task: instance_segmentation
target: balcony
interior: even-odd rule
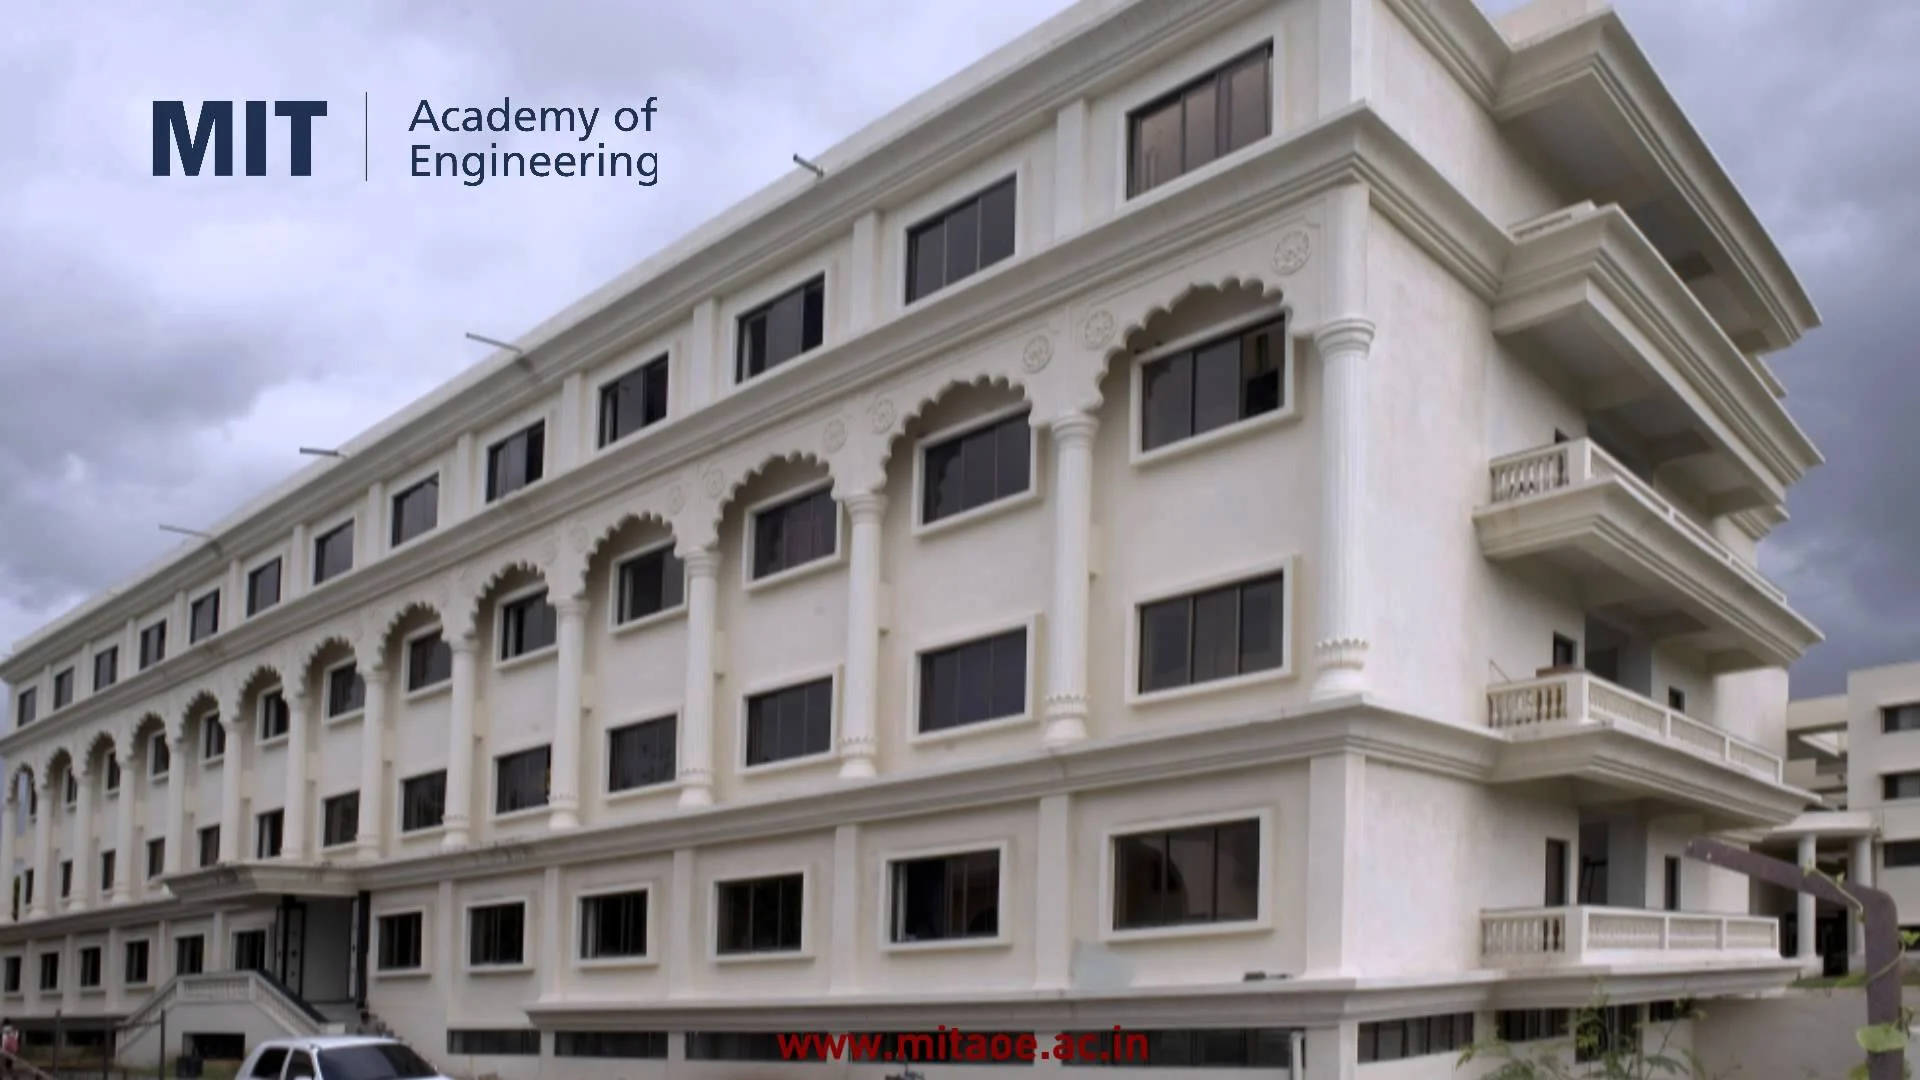
[[[1779,925],[1773,918],[1725,914],[1658,911],[1628,908],[1581,905],[1564,907],[1490,910],[1481,913],[1482,964],[1494,968],[1545,968],[1621,964],[1780,962]]]
[[[1498,458],[1490,463],[1491,499],[1474,514],[1483,553],[1493,561],[1538,569],[1557,582],[1573,582],[1590,612],[1634,629],[1662,645],[1691,652],[1706,670],[1715,673],[1790,664],[1822,637],[1817,630],[1788,605],[1784,593],[1698,523],[1590,439],[1576,439]]]
[[[1635,801],[1701,816],[1717,828],[1771,827],[1793,818],[1808,800],[1808,794],[1785,783],[1783,759],[1777,754],[1588,673],[1571,672],[1493,686],[1487,692],[1487,725],[1506,740],[1493,773],[1496,783],[1574,780],[1576,798],[1589,805]]]

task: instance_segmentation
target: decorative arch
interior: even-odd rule
[[[494,563],[494,569],[482,577],[472,578],[456,609],[461,634],[473,633],[478,621],[481,606],[497,592],[502,582],[515,572],[529,572],[551,585],[550,568],[554,556],[550,551],[544,559],[535,554],[519,554],[509,555]]]
[[[297,677],[303,685],[311,685],[316,673],[314,669],[321,657],[332,647],[343,648],[358,663],[361,659],[361,644],[357,634],[350,635],[344,628],[333,628],[314,636],[299,653],[296,661],[288,669],[297,673]]]
[[[226,703],[236,708],[244,704],[247,699],[259,693],[266,685],[279,682],[285,692],[291,692],[291,684],[286,675],[289,665],[283,660],[263,660],[254,662],[251,667],[237,669],[243,673],[230,684],[231,690]]]
[[[37,775],[42,784],[49,784],[66,770],[72,770],[75,758],[67,745],[59,744],[46,749],[45,754],[37,771]]]
[[[123,769],[125,764],[125,755],[121,750],[114,731],[103,728],[85,737],[83,752],[78,756],[83,774],[90,774],[96,766],[97,759],[104,768],[104,758],[99,756],[103,753],[115,754],[120,758]]]
[[[136,761],[145,762],[147,741],[153,734],[171,735],[165,716],[158,711],[148,711],[138,715],[123,728],[122,742],[125,747],[122,763],[123,770]]]
[[[9,799],[19,795],[19,780],[24,774],[30,788],[36,784],[38,779],[43,774],[31,761],[20,761],[7,771],[7,786],[4,793]],[[11,829],[12,823],[7,821],[3,826]]]
[[[1104,399],[1104,394],[1098,388],[1113,369],[1115,360],[1137,351],[1136,342],[1159,320],[1176,317],[1188,303],[1207,295],[1256,294],[1258,304],[1273,306],[1274,310],[1288,319],[1290,335],[1296,320],[1287,295],[1276,283],[1270,283],[1257,276],[1245,278],[1231,276],[1215,281],[1190,281],[1179,284],[1169,293],[1145,303],[1118,332],[1112,335],[1110,344],[1099,353],[1094,374],[1097,395]]]
[[[802,463],[817,465],[834,478],[833,463],[827,456],[806,448],[789,446],[730,461],[711,462],[701,468],[701,486],[710,499],[700,507],[692,508],[678,521],[670,525],[677,540],[683,547],[710,547],[718,541],[720,523],[741,489],[752,480],[777,465],[788,463]],[[789,438],[793,433],[787,432],[781,438]]]
[[[551,585],[560,595],[577,595],[584,591],[589,570],[615,534],[632,524],[651,523],[664,527],[671,537],[677,538],[667,497],[654,491],[634,501],[609,508],[601,512],[574,519],[565,528],[568,540],[565,550],[553,569]]]
[[[444,596],[412,598],[395,607],[375,634],[368,639],[367,648],[369,655],[385,656],[392,647],[400,627],[415,615],[426,614],[444,625],[446,621]]]
[[[910,425],[954,392],[973,389],[997,389],[1014,391],[1031,407],[1032,399],[1025,384],[1004,374],[982,373],[970,377],[958,376],[946,380],[931,392],[918,398],[911,408],[901,413],[881,435],[878,457],[875,465],[880,475],[884,476],[898,443]]]

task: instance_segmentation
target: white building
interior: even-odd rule
[[[1784,667],[1819,637],[1753,564],[1790,486],[1818,461],[1763,360],[1818,322],[1791,270],[1612,12],[1538,3],[1495,26],[1468,0],[1088,0],[979,62],[740,206],[229,519],[198,543],[19,644],[1,665],[18,721],[0,743],[14,776],[0,852],[23,896],[0,935],[5,1013],[39,1032],[124,1021],[123,1054],[152,1061],[165,1011],[170,1049],[370,1013],[450,1071],[507,1076],[881,1076],[881,1065],[767,1063],[774,1032],[1065,1032],[1150,1031],[1154,1065],[1239,1063],[1247,1076],[1288,1076],[1298,1036],[1309,1077],[1448,1075],[1465,1040],[1548,1030],[1605,979],[1616,1005],[1755,990],[1792,977],[1773,919],[1747,917],[1748,883],[1678,854],[1699,833],[1753,837],[1794,817],[1810,797],[1782,780]]]

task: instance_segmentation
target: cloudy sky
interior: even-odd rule
[[[338,444],[481,358],[465,330],[511,339],[716,212],[791,170],[789,153],[815,153],[1051,14],[1055,0],[826,0],[632,4],[609,0],[232,5],[14,0],[0,41],[0,305],[0,648],[167,551],[174,541],[155,523],[208,524],[305,463],[296,446]],[[1829,464],[1793,493],[1791,522],[1765,546],[1762,563],[1830,637],[1795,670],[1796,694],[1837,689],[1847,668],[1920,656],[1920,371],[1914,370],[1920,225],[1911,179],[1920,172],[1920,6],[1905,0],[1847,0],[1843,19],[1823,0],[1620,0],[1629,24],[1805,280],[1828,325],[1774,363]],[[496,105],[504,94],[533,105],[661,105],[654,133],[619,138],[660,155],[660,183],[650,188],[612,180],[513,180],[480,185],[407,177],[407,119],[421,97],[440,105]],[[160,180],[149,175],[151,100],[328,98],[346,122],[319,124],[314,178],[284,177],[282,121],[275,122],[274,179]],[[364,91],[371,122],[369,183],[359,172],[359,110]]]

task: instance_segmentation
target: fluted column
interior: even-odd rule
[[[686,674],[680,731],[679,768],[681,806],[706,806],[712,803],[714,664],[719,553],[708,547],[680,553],[687,573],[687,621]]]
[[[70,898],[66,909],[80,912],[90,906],[93,869],[96,857],[93,836],[95,820],[96,778],[90,761],[76,771],[76,807],[72,862],[73,867]]]
[[[288,711],[287,783],[281,858],[290,861],[305,860],[310,842],[308,822],[310,760],[308,719],[312,701],[303,675],[284,697]]]
[[[451,711],[445,793],[443,847],[458,848],[468,844],[472,801],[471,794],[474,747],[476,680],[476,639],[471,633],[456,635],[449,640],[452,663]]]
[[[165,735],[170,752],[165,803],[165,825],[166,835],[163,853],[163,875],[178,874],[186,864],[184,852],[187,844],[185,799],[186,775],[191,747],[188,735],[184,729],[179,733]]]
[[[145,783],[144,755],[137,753],[135,746],[130,743],[121,759],[121,774],[116,817],[115,841],[116,859],[115,876],[111,889],[111,902],[118,904],[130,903],[133,893],[133,884],[139,874],[134,838],[136,805],[140,802]]]
[[[841,777],[848,779],[871,778],[875,773],[881,586],[881,525],[886,497],[874,492],[858,492],[843,499],[851,521],[846,628],[847,635],[842,706],[841,741]]]
[[[585,596],[561,596],[553,601],[557,616],[557,660],[555,726],[552,740],[549,800],[549,828],[556,831],[576,828],[579,824],[580,754],[582,716],[582,686],[585,645],[584,627],[588,603]]]
[[[18,822],[18,801],[16,792],[17,784],[15,778],[9,777],[4,799],[4,813],[0,815],[0,883],[10,890],[15,876],[14,861],[16,856],[15,847],[15,832]],[[0,925],[10,924],[14,918],[10,892],[0,899]]]
[[[1057,417],[1052,423],[1054,532],[1053,539],[1053,596],[1048,618],[1047,692],[1044,711],[1046,723],[1043,741],[1053,747],[1086,738],[1088,658],[1089,584],[1091,561],[1092,447],[1099,421],[1089,414],[1077,412]]]
[[[364,681],[364,700],[362,717],[359,810],[356,832],[356,844],[359,858],[365,862],[379,859],[386,788],[384,779],[387,675],[384,652],[376,651],[360,665],[360,673]]]
[[[221,720],[225,727],[225,742],[221,765],[221,809],[218,860],[221,864],[238,861],[241,851],[242,756],[250,725],[243,721],[242,699],[235,699],[223,713]]]
[[[35,777],[38,811],[34,819],[35,848],[34,853],[34,885],[32,898],[28,911],[31,917],[44,916],[48,910],[47,898],[53,887],[53,851],[51,821],[57,796],[50,770],[48,775]]]
[[[1351,317],[1332,321],[1315,332],[1315,344],[1321,361],[1323,446],[1321,453],[1322,523],[1320,548],[1324,555],[1318,588],[1321,599],[1320,636],[1316,644],[1316,674],[1310,695],[1318,700],[1362,691],[1366,684],[1364,669],[1368,647],[1363,546],[1366,540],[1362,518],[1366,477],[1366,388],[1364,368],[1374,335],[1374,324],[1365,318]]]

